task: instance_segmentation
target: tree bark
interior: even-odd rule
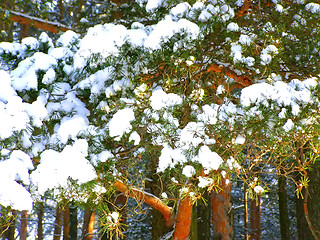
[[[189,239],[190,229],[191,225],[192,213],[193,204],[192,203],[192,198],[189,196],[183,197],[185,198],[180,199],[178,208],[177,212],[176,221],[173,240],[184,240]]]
[[[77,212],[77,207],[71,204],[69,209],[70,213],[70,231],[69,236],[70,234],[70,239],[77,239],[77,232],[78,220],[77,216],[78,210]]]
[[[70,213],[69,204],[67,204],[63,212],[63,240],[67,240],[69,239],[70,227]]]
[[[44,206],[42,202],[40,202],[39,205],[38,213],[37,216],[38,214],[38,218],[37,235],[37,240],[43,240],[43,222],[44,210]]]
[[[231,201],[230,197],[231,189],[231,184],[227,184],[226,179],[222,179],[222,181],[220,184],[221,191],[217,192],[212,192],[211,200],[212,206],[212,215],[213,231],[214,235],[213,239],[216,240],[232,240],[233,238],[233,232],[231,220],[229,215],[229,211],[231,207]]]
[[[27,240],[27,230],[28,218],[28,214],[26,210],[22,210],[24,211],[21,211],[20,228],[20,240]]]
[[[280,225],[281,239],[284,240],[289,240],[290,238],[289,225],[289,219],[287,201],[287,184],[286,177],[281,175],[279,175],[278,178],[278,195],[279,213]]]
[[[310,170],[307,170],[309,178],[308,192],[303,188],[302,192],[304,199],[301,196],[297,198],[296,210],[297,216],[297,220],[298,238],[299,240],[308,239],[312,240],[315,239],[320,239],[320,200],[319,202],[320,196],[320,186],[319,182],[320,178],[320,165],[317,161]]]
[[[245,240],[249,240],[249,231],[248,233],[249,225],[249,220],[248,205],[249,205],[248,202],[248,191],[246,186],[245,185],[244,198],[244,238]]]
[[[95,219],[95,212],[88,208],[85,212],[84,217],[84,221],[82,231],[82,236],[83,236],[82,240],[92,240],[93,236],[94,225]]]
[[[63,212],[60,207],[61,206],[57,205],[56,210],[56,214],[54,226],[54,233],[53,240],[59,240],[61,239],[61,235],[62,225]]]
[[[120,181],[118,179],[114,184],[115,189],[116,189],[121,192],[124,193],[125,196],[129,196],[142,201],[150,205],[154,208],[161,212],[163,216],[166,221],[167,226],[172,226],[174,222],[172,217],[172,213],[171,208],[170,208],[163,203],[160,199],[155,196],[151,194],[138,189],[132,187],[130,188]]]
[[[261,204],[260,195],[257,195],[256,198],[250,200],[250,229],[251,235],[250,233],[251,238],[249,239],[254,240],[261,240]]]
[[[18,23],[36,27],[37,28],[41,29],[55,33],[62,31],[73,30],[68,27],[64,25],[57,22],[53,22],[44,20],[39,18],[34,17],[24,14],[12,11],[10,13],[10,20]]]
[[[23,40],[22,39],[29,36],[29,32],[30,26],[25,24],[21,24],[20,26],[19,39],[19,40]]]
[[[203,195],[202,197],[206,200],[206,202],[200,201],[198,201],[196,208],[197,221],[198,231],[198,239],[201,240],[210,240],[210,223],[211,203],[209,197],[209,193],[206,191]]]

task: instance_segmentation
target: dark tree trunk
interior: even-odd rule
[[[245,240],[249,240],[249,230],[248,232],[249,226],[249,215],[248,204],[249,206],[248,199],[248,191],[246,186],[245,184],[244,199],[244,238]]]
[[[70,210],[69,208],[70,214],[70,231],[69,236],[70,234],[70,239],[77,239],[77,230],[78,222],[77,213],[78,215],[77,207],[73,205],[70,205]]]
[[[249,239],[254,240],[261,240],[261,204],[260,195],[257,195],[255,199],[251,199],[250,202],[250,229],[251,235],[250,233],[251,238]]]
[[[320,163],[316,162],[312,169],[307,171],[309,178],[309,185],[307,194],[304,189],[303,191],[304,199],[300,196],[297,200],[296,210],[297,214],[297,219],[298,239],[301,240],[308,239],[312,240],[315,239],[320,239],[320,183],[319,185],[320,177]]]
[[[287,201],[287,184],[286,177],[281,175],[279,175],[278,178],[278,197],[279,211],[280,225],[281,239],[284,240],[289,240],[290,238],[289,225],[289,219]]]
[[[38,218],[37,235],[37,240],[43,240],[43,222],[44,210],[44,206],[42,202],[41,201],[38,205],[39,207],[38,212],[37,216],[38,214]]]
[[[28,218],[28,214],[26,210],[25,210],[21,212],[20,227],[20,240],[27,240],[27,230]]]
[[[69,205],[68,203],[65,207],[63,214],[64,215],[63,218],[63,240],[67,240],[69,239],[70,229],[70,214]]]
[[[190,235],[190,239],[195,240],[199,240],[198,235],[198,221],[197,206],[195,205],[193,205],[192,214],[191,224]]]
[[[206,200],[206,202],[200,201],[198,201],[196,208],[197,217],[198,237],[199,240],[210,240],[210,223],[211,203],[209,197],[209,193],[206,191],[203,196],[204,200]]]
[[[54,233],[53,240],[60,240],[61,238],[62,222],[63,215],[63,211],[62,211],[60,206],[58,205],[56,208],[56,216],[54,226]]]

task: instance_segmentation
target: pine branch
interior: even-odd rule
[[[57,33],[61,31],[74,30],[70,28],[69,27],[57,22],[54,22],[45,20],[25,14],[13,11],[10,11],[10,20],[12,21],[31,26],[48,31],[55,33]]]
[[[149,193],[143,191],[139,189],[133,187],[129,187],[119,180],[116,180],[116,181],[113,186],[115,187],[115,189],[121,192],[125,195],[142,201],[148,204],[154,208],[161,212],[166,222],[167,226],[172,226],[174,222],[171,208],[166,205],[157,197]]]

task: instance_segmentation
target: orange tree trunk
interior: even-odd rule
[[[260,195],[256,195],[258,196],[254,199],[251,199],[250,202],[250,224],[251,240],[261,240],[261,204]]]
[[[191,196],[187,196],[180,200],[178,210],[177,209],[176,223],[174,233],[174,240],[183,240],[188,239],[190,232],[191,223],[192,217],[192,210],[193,206]]]
[[[95,212],[88,208],[85,212],[84,219],[83,227],[82,232],[83,237],[82,240],[92,240],[93,238],[93,234],[95,218]]]
[[[233,238],[233,232],[231,220],[229,214],[228,215],[231,205],[230,195],[231,191],[231,183],[227,184],[226,179],[222,179],[222,181],[220,184],[221,191],[217,192],[212,192],[211,200],[212,206],[212,218],[214,238],[215,239],[232,240]]]
[[[155,196],[151,194],[135,188],[126,186],[125,184],[118,180],[114,183],[114,185],[115,189],[121,192],[125,195],[129,197],[134,197],[132,198],[138,199],[148,204],[159,211],[160,211],[166,221],[167,226],[172,226],[174,222],[173,220],[171,208],[165,205],[160,199]]]

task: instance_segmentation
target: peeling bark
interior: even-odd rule
[[[177,212],[175,229],[174,231],[174,235],[173,239],[176,240],[184,240],[189,239],[190,230],[192,217],[192,207],[193,209],[192,198],[189,196],[187,196],[182,199],[180,199],[180,200]]]
[[[85,211],[84,220],[82,231],[83,238],[81,239],[83,240],[92,240],[93,238],[93,234],[95,219],[95,212],[90,209],[88,209]]]
[[[166,221],[167,226],[172,226],[174,222],[173,220],[171,208],[164,204],[160,199],[155,196],[151,194],[135,188],[126,186],[125,184],[118,180],[114,183],[114,185],[115,189],[125,194],[126,196],[135,198],[140,200],[150,205],[154,208],[161,212],[163,216]]]
[[[227,179],[222,179],[222,183],[221,181],[220,185],[221,190],[218,192],[213,192],[211,197],[212,209],[212,218],[214,237],[213,239],[218,240],[232,240],[233,238],[233,231],[231,221],[229,214],[229,211],[231,207],[231,201],[230,197],[231,189],[231,184],[227,184]]]

